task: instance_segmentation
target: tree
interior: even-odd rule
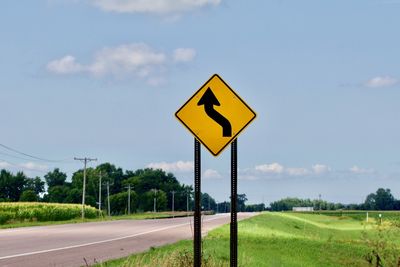
[[[219,203],[218,204],[218,212],[223,213],[231,212],[230,211],[230,203],[226,201]]]
[[[363,207],[365,210],[374,210],[376,209],[376,205],[375,201],[376,199],[376,195],[373,193],[372,193],[367,196],[365,201]]]
[[[87,168],[86,171],[86,184],[85,191],[86,197],[91,196],[95,198],[96,199],[98,198],[99,178],[99,173],[96,169],[92,168]],[[83,170],[79,170],[72,174],[72,176],[71,187],[79,190],[82,191],[83,187],[83,181],[84,175]]]
[[[157,190],[155,193],[153,190],[150,190],[140,196],[139,201],[139,208],[144,211],[153,211],[154,209],[154,198],[156,198],[156,210],[158,211],[162,211],[166,210],[167,206],[167,197],[165,192],[161,190]]]
[[[103,181],[108,181],[113,184],[110,188],[110,194],[115,194],[120,192],[123,191],[123,180],[129,178],[125,176],[123,172],[122,168],[118,168],[114,165],[109,163],[104,163],[99,165],[96,168],[97,175],[101,173],[103,177]]]
[[[26,185],[27,178],[23,172],[19,172],[15,175],[12,174],[12,173],[5,170],[1,170],[0,175],[0,199],[4,199],[4,201],[18,201],[24,189],[25,183]]]
[[[45,198],[45,199],[47,202],[58,203],[65,203],[70,189],[68,186],[62,185],[56,185],[58,186],[53,186],[49,188],[48,193]]]
[[[33,178],[28,178],[26,183],[24,191],[25,190],[32,190],[39,198],[39,194],[43,193],[45,190],[44,191],[45,182],[40,179],[40,177],[37,177]]]
[[[246,194],[238,194],[237,197],[237,210],[242,212],[245,211],[245,203],[248,199],[247,200]]]
[[[77,204],[82,203],[82,189],[74,188],[68,190],[66,197],[64,201],[66,203],[75,203]]]
[[[245,210],[247,212],[257,212],[264,211],[265,209],[265,204],[263,203],[259,204],[246,205]]]
[[[127,214],[128,212],[128,192],[121,192],[110,196],[110,208],[112,213],[115,214]],[[131,191],[130,201],[130,205],[131,211],[132,212],[136,211],[137,205],[137,196],[135,192]]]
[[[12,189],[10,187],[11,180],[13,179],[13,174],[3,169],[0,173],[0,200],[5,201],[9,200],[10,195],[10,191],[12,191]]]
[[[314,202],[309,199],[289,198],[286,198],[273,202],[270,204],[272,212],[273,211],[283,211],[292,210],[293,207],[314,207]]]
[[[396,200],[394,204],[394,208],[392,209],[396,210],[400,210],[400,200]]]
[[[395,200],[392,194],[390,189],[386,189],[380,188],[376,191],[375,197],[375,201],[376,207],[378,210],[391,210],[393,209],[395,204]]]
[[[23,191],[19,200],[19,201],[24,202],[34,202],[38,201],[38,195],[32,190],[26,190],[24,191]]]
[[[44,177],[49,188],[56,186],[60,186],[64,185],[67,178],[67,175],[59,170],[59,168],[55,168],[52,172],[48,172]]]
[[[391,189],[386,189],[380,188],[375,192],[377,193],[372,193],[368,195],[364,203],[363,208],[367,210],[391,210],[395,208],[397,204],[395,199],[391,193]]]
[[[188,188],[180,184],[176,177],[171,173],[166,173],[160,169],[154,169],[149,168],[145,169],[140,169],[134,172],[128,171],[125,173],[132,176],[123,181],[123,186],[130,184],[138,195],[143,195],[147,192],[153,189],[159,189],[168,194],[168,199],[166,196],[166,206],[171,207],[172,201],[171,192],[175,190],[175,210],[186,210],[186,193]]]
[[[203,210],[216,210],[216,201],[207,193],[201,193],[201,206]]]

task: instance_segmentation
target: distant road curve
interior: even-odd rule
[[[184,217],[182,218],[146,220],[124,220],[100,222],[31,227],[0,230],[0,266],[21,267],[38,266],[80,266],[110,259],[123,257],[135,253],[142,252],[150,248],[176,242],[180,240],[192,238],[193,217]],[[219,215],[203,216],[203,233],[222,225],[230,222],[230,214],[217,214]],[[238,219],[244,219],[255,215],[258,213],[238,213]]]

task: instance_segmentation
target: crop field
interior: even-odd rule
[[[334,266],[399,266],[400,254],[400,227],[398,221],[400,213],[394,212],[384,213],[382,222],[371,217],[368,223],[360,218],[365,218],[365,212],[346,214],[314,214],[283,212],[267,213],[239,222],[239,266],[319,266],[323,267]],[[159,248],[152,248],[148,252],[131,256],[126,258],[106,262],[98,265],[106,267],[113,266],[163,266],[167,267],[192,266],[192,241],[187,240]],[[229,224],[212,231],[203,240],[203,266],[229,266]]]
[[[56,203],[12,202],[0,202],[0,229],[33,226],[40,226],[58,224],[78,223],[87,222],[118,220],[132,220],[155,219],[192,216],[192,212],[149,212],[133,213],[129,215],[106,216],[104,211],[99,215],[99,210],[89,206],[85,206],[85,219],[81,220],[81,204],[60,204]]]
[[[8,224],[9,223],[26,222],[39,221],[37,222],[59,221],[68,220],[81,217],[81,204],[66,204],[50,203],[28,202],[13,202],[15,203],[2,202],[0,205],[0,225]],[[94,208],[86,205],[85,210],[85,218],[94,218],[98,215],[98,211]]]

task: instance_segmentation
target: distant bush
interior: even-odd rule
[[[14,213],[10,212],[1,212],[0,210],[0,225],[5,223],[10,220],[13,219],[14,215]]]
[[[36,193],[32,190],[25,190],[27,191],[23,191],[20,197],[20,200],[18,201],[25,202],[36,202],[38,201],[38,197]]]
[[[66,204],[50,203],[28,202],[5,202],[0,204],[0,224],[4,224],[11,221],[19,222],[24,221],[54,221],[67,220],[81,217],[81,205],[77,204]],[[96,218],[98,211],[94,208],[89,206],[85,206],[85,218]]]

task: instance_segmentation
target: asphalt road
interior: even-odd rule
[[[156,247],[186,239],[192,238],[193,218],[188,216],[183,218],[147,220],[127,220],[74,224],[34,227],[0,230],[0,266],[28,267],[33,266],[77,266],[90,265],[96,262],[100,262],[110,259],[123,257],[131,254],[145,251],[152,247]],[[203,234],[212,229],[230,222],[230,214],[219,214],[210,216],[203,216]],[[239,213],[237,218],[242,219],[256,215],[249,213]]]

